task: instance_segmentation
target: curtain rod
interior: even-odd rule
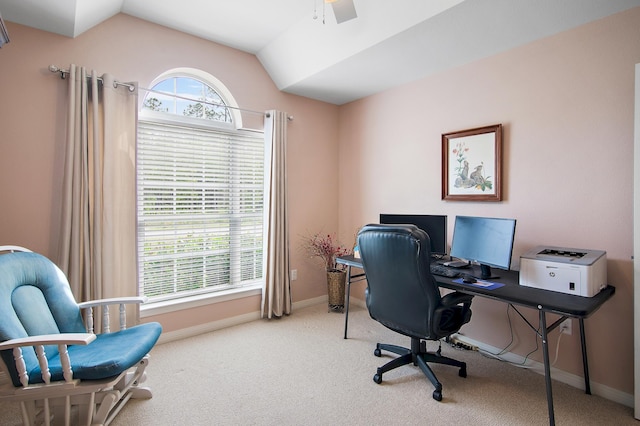
[[[54,65],[49,65],[49,71],[55,73],[60,73],[61,78],[64,80],[69,73],[69,70],[62,69]],[[128,87],[129,91],[131,92],[135,91],[135,84],[131,83],[120,82],[114,79],[113,87],[123,86]],[[97,77],[97,80],[104,83],[103,77]]]
[[[245,109],[228,105],[204,101],[198,101],[198,102],[209,105],[227,108],[228,109],[236,109],[242,112],[244,112],[262,115],[269,117],[269,113]],[[190,101],[195,101],[195,99],[178,95],[154,90],[138,86],[138,89],[148,92],[162,94],[162,95]],[[54,65],[49,65],[49,71],[55,73],[60,73],[61,78],[64,80],[69,73],[69,70],[62,69]],[[130,92],[134,92],[136,87],[134,83],[121,82],[114,79],[114,87],[123,86],[128,87]],[[293,116],[289,115],[287,117],[288,121],[293,121]],[[102,77],[97,77],[98,80],[104,83]]]

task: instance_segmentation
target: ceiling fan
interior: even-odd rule
[[[330,4],[333,10],[336,20],[338,24],[356,18],[357,16],[353,0],[324,0],[325,3]]]

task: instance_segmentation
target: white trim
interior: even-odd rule
[[[142,318],[184,310],[198,307],[208,305],[254,296],[262,294],[262,284],[249,286],[238,289],[232,289],[216,292],[205,293],[183,298],[171,299],[159,302],[146,303],[141,306],[140,311],[140,317]]]
[[[619,403],[628,407],[633,407],[634,401],[634,396],[608,386],[591,381],[590,384],[592,394],[597,395],[612,401]],[[521,367],[530,369],[539,374],[544,375],[544,364],[530,359],[525,360],[522,356],[509,352],[500,355],[499,359]],[[584,378],[553,367],[551,367],[551,373],[552,379],[582,390],[585,389],[584,382]],[[479,351],[489,354],[501,353],[502,349],[483,343],[460,334],[455,334],[451,336],[465,343],[478,347]]]
[[[635,398],[634,417],[640,420],[640,253],[636,255],[636,250],[640,249],[640,63],[635,65],[634,134],[634,163],[633,168],[634,178],[633,203],[634,207],[633,230],[633,269],[634,271],[633,278],[634,332],[634,386]]]
[[[261,319],[260,310],[245,314],[227,318],[220,320],[196,326],[178,330],[171,332],[163,332],[158,343],[161,344],[183,339],[241,324]],[[318,304],[328,302],[328,296],[321,296],[316,298],[304,300],[293,304],[293,309],[299,309]]]

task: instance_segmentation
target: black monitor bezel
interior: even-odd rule
[[[395,214],[381,213],[379,216],[379,223],[384,224],[412,224],[423,230],[429,234],[431,246],[431,254],[434,255],[443,256],[447,255],[448,250],[447,238],[448,230],[447,225],[448,219],[448,215],[418,214]],[[435,236],[433,230],[431,233],[421,225],[420,227],[419,218],[426,218],[424,217],[432,219],[437,218],[443,220],[443,234],[438,242],[437,239],[432,237]],[[433,246],[439,244],[435,251]]]
[[[513,251],[515,240],[516,225],[517,223],[516,219],[512,218],[487,217],[475,216],[466,216],[456,216],[454,222],[453,234],[450,253],[452,257],[460,258],[480,264],[483,272],[483,278],[490,278],[485,275],[490,275],[490,268],[492,267],[504,270],[510,270],[513,257]],[[459,249],[459,245],[456,244],[456,230],[458,222],[458,218],[467,219],[478,219],[487,220],[508,221],[514,224],[513,225],[511,236],[508,260],[506,266],[502,264],[497,264],[492,262],[488,262],[484,259],[471,258],[460,255]],[[467,254],[463,252],[462,254]]]

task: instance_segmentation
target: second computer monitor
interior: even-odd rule
[[[516,219],[510,219],[466,216],[456,216],[455,221],[450,256],[480,263],[481,269],[481,278],[486,279],[491,277],[491,267],[509,270],[511,261],[515,233]]]
[[[425,231],[430,236],[431,250],[431,254],[442,255],[447,254],[447,215],[422,215],[400,214],[380,214],[380,224],[412,224]]]

